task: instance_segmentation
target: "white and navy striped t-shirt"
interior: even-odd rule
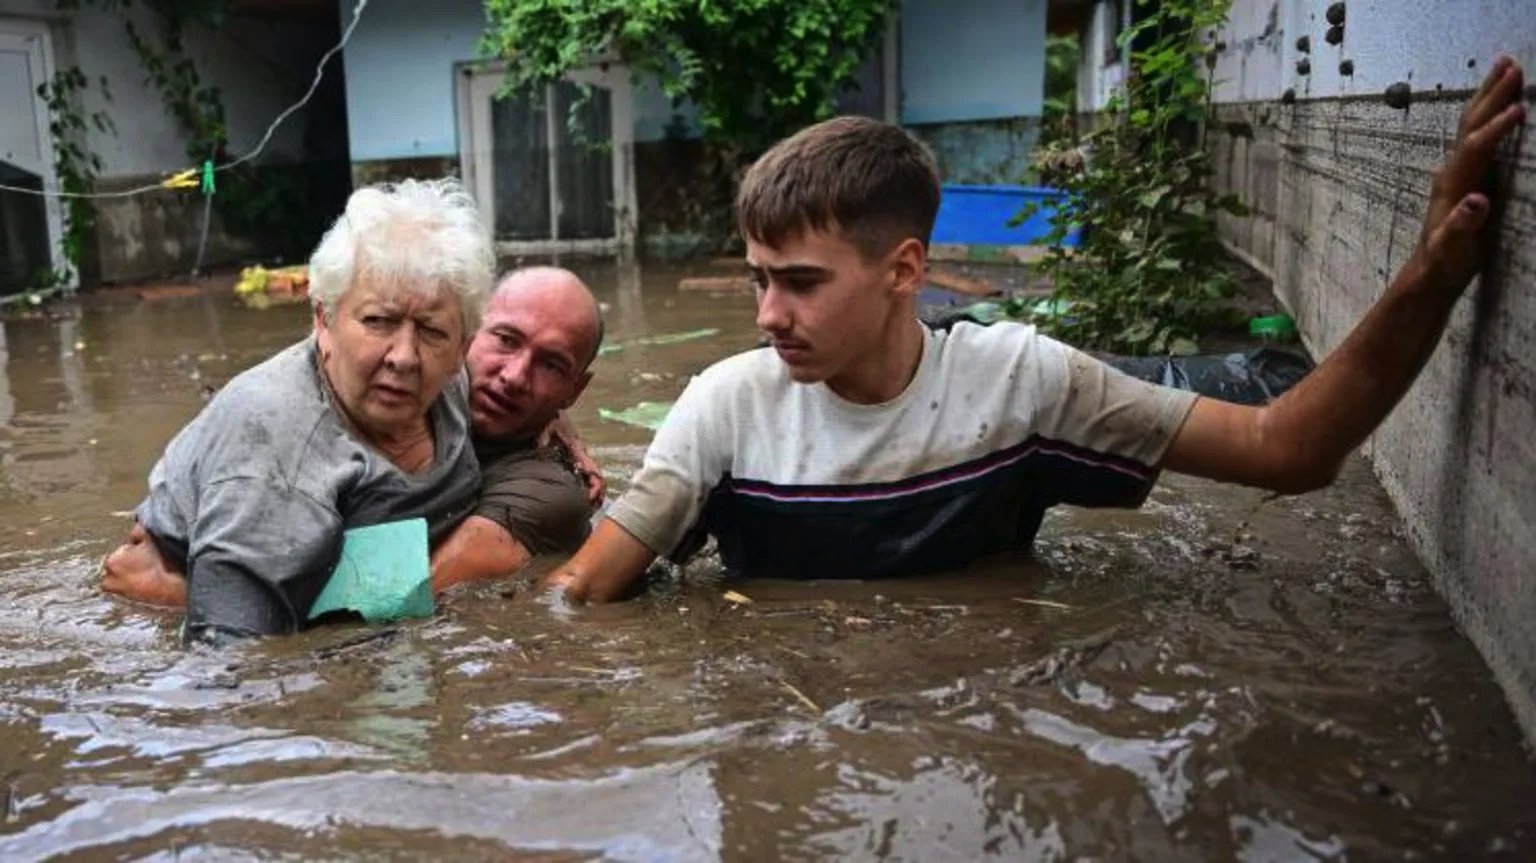
[[[738,575],[783,578],[872,578],[954,569],[988,554],[1029,546],[1047,508],[1060,502],[1084,506],[1139,506],[1156,477],[1156,466],[1193,404],[1195,395],[1135,380],[1022,324],[959,324],[946,333],[926,329],[923,354],[915,376],[901,396],[879,405],[846,402],[823,384],[796,384],[773,350],[761,349],[731,357],[707,369],[690,383],[653,441],[630,487],[607,515],[657,554],[685,555],[706,532],[716,537],[724,565]]]

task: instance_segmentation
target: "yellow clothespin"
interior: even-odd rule
[[[161,182],[162,187],[171,189],[188,188],[198,188],[201,183],[198,168],[192,168],[180,172]]]

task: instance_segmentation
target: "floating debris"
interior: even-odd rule
[[[274,305],[302,302],[308,299],[310,279],[307,264],[278,269],[269,270],[259,265],[243,269],[235,288],[235,293],[245,304],[254,308],[267,308]]]
[[[734,590],[727,590],[722,594],[722,598],[731,603],[739,605],[750,605],[753,601],[751,598]]]
[[[1061,610],[1072,610],[1074,606],[1058,602],[1048,600],[1029,598],[1014,597],[1013,601],[1023,604],[1043,607]]]
[[[818,714],[823,712],[820,707],[800,690],[787,681],[780,680],[781,685],[797,699],[802,704],[814,712]]]
[[[1389,107],[1400,110],[1407,110],[1411,104],[1412,98],[1412,86],[1406,82],[1398,82],[1389,86],[1384,93],[1384,101]]]
[[[601,419],[622,423],[654,431],[659,430],[674,402],[653,402],[643,401],[630,408],[618,410],[599,408],[598,413]]]
[[[721,331],[717,328],[704,328],[696,330],[642,337],[623,342],[603,346],[599,348],[598,355],[602,356],[620,352],[629,347],[669,345],[718,335]]]

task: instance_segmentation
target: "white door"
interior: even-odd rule
[[[537,94],[502,94],[503,73],[498,69],[462,68],[458,77],[460,162],[465,181],[494,231],[501,254],[628,253],[633,249],[635,220],[631,89],[627,72],[615,64],[575,72]]]
[[[0,18],[0,183],[46,191],[56,191],[53,145],[46,105],[36,90],[50,80],[53,70],[51,44],[46,26],[33,22]],[[16,286],[18,268],[44,264],[62,272],[65,266],[60,243],[62,232],[62,210],[59,198],[0,191],[0,294]],[[46,247],[40,252],[36,249],[40,242]]]

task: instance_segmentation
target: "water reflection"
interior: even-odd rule
[[[105,600],[94,592],[95,563],[119,538],[159,451],[216,386],[308,332],[304,308],[244,309],[220,293],[162,301],[89,297],[60,317],[0,321],[0,737],[0,860],[62,855],[153,860],[169,847],[213,857],[500,857],[510,853],[625,859],[1222,859],[1472,857],[1497,847],[1536,858],[1536,780],[1499,692],[1400,539],[1368,468],[1354,462],[1337,490],[1268,504],[1256,493],[1171,478],[1141,513],[1056,512],[1034,558],[1011,557],[958,575],[873,584],[734,584],[752,603],[723,602],[716,570],[706,559],[633,603],[556,616],[513,583],[449,595],[435,619],[382,628],[334,626],[220,655],[182,652],[173,619]],[[574,416],[619,487],[644,450],[648,432],[598,419],[596,410],[670,399],[705,365],[756,343],[750,294],[680,294],[676,269],[581,264],[606,307],[610,339],[716,328],[718,336],[606,355]],[[1242,527],[1264,551],[1257,569],[1234,571],[1204,549]]]

